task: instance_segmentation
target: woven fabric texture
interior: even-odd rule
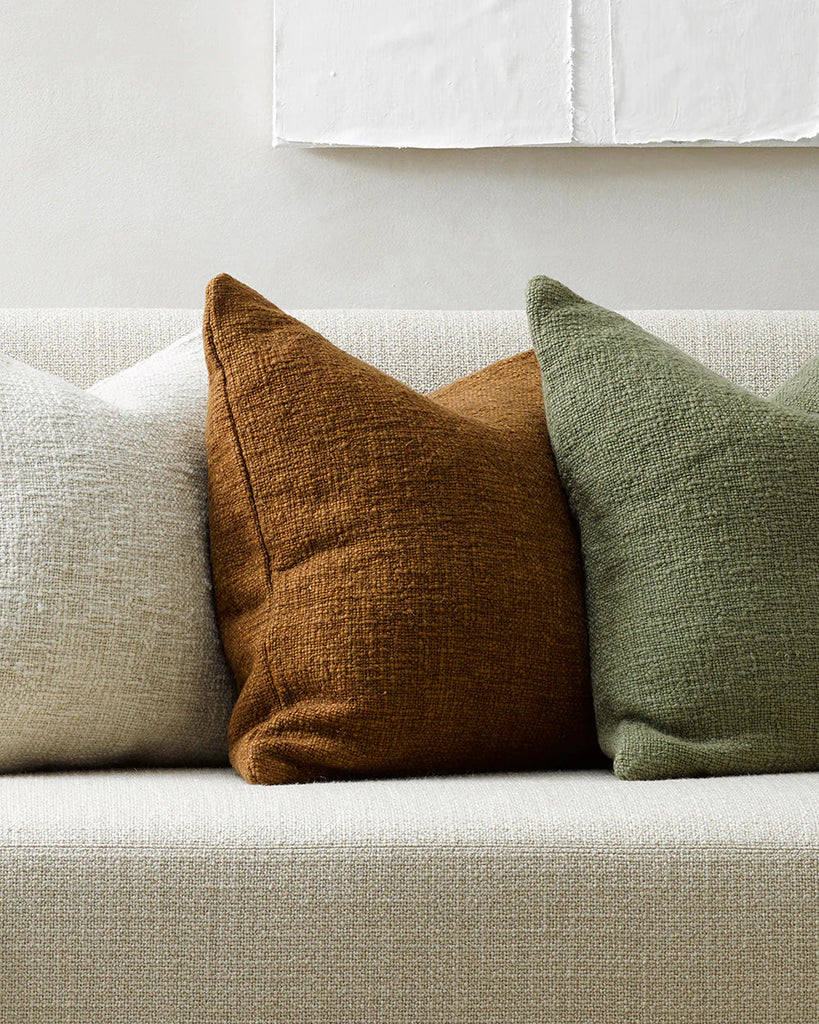
[[[308,324],[334,344],[425,394],[498,360],[532,347],[525,315],[522,311],[347,310],[290,310],[292,315]],[[202,310],[171,309],[0,309],[0,351],[84,387],[126,368],[164,348],[188,332],[201,328]],[[645,310],[624,313],[646,329],[688,352],[706,365],[751,390],[768,395],[819,350],[819,312],[767,310]]]
[[[203,449],[206,394],[200,338],[195,335],[87,392],[0,354],[0,729],[0,770],[121,763],[164,764],[226,764],[226,728],[235,695],[214,618],[207,545],[206,470]]]
[[[1,1020],[10,1024],[155,1024],[160,1021],[212,1024],[610,1024],[656,1021],[665,1024],[815,1024],[819,970],[819,776],[802,774],[623,784],[606,771],[343,782],[287,787],[249,787],[232,771],[216,769],[16,776],[0,779],[0,935],[2,939]]]
[[[815,1024],[819,967],[819,773],[620,784],[609,772],[504,775],[271,787],[249,787],[229,769],[2,776],[0,780],[0,1019],[11,1024],[154,1024],[171,1020],[193,1024],[545,1024],[747,1024],[759,1021]],[[521,312],[311,311],[299,315],[331,341],[426,392],[530,345]],[[160,349],[201,323],[201,311],[85,310],[0,310],[0,349],[86,385]],[[819,313],[689,311],[633,314],[644,326],[747,387],[768,394],[819,349]],[[205,394],[205,368],[191,369]]]
[[[208,286],[204,333],[210,380],[207,426],[211,556],[218,616],[226,651],[240,691],[230,728],[230,760],[243,777],[254,783],[282,783],[330,777],[570,766],[599,761],[591,706],[581,568],[576,538],[549,447],[538,366],[532,351],[501,361],[427,398],[346,353],[225,274]]]
[[[721,378],[685,354],[618,315],[594,306],[548,278],[536,278],[529,287],[529,309],[536,351],[542,366],[547,416],[559,471],[580,529],[585,574],[593,689],[600,742],[621,778],[642,779],[696,775],[819,769],[819,406],[816,402],[819,361],[813,361],[784,392],[815,411],[761,398]]]

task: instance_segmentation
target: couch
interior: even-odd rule
[[[625,783],[604,770],[323,783],[276,787],[251,786],[225,768],[46,772],[0,776],[0,1024],[382,1024],[741,1024],[819,1021],[819,776],[814,773]],[[359,311],[297,312],[337,344],[424,391],[529,345],[523,313]],[[197,327],[197,310],[9,310],[0,312],[0,349],[84,386],[113,373]],[[646,311],[630,316],[748,388],[767,394],[819,348],[819,312]]]

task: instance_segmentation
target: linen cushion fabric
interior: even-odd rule
[[[203,334],[211,383],[207,425],[212,560],[217,609],[225,647],[240,690],[230,729],[231,763],[251,783],[279,783],[341,777],[575,765],[599,757],[593,730],[580,566],[576,540],[549,448],[537,365],[531,352],[502,362],[427,398],[348,354],[225,274],[212,281],[207,292]]]
[[[545,277],[529,283],[528,310],[535,348],[542,370],[550,435],[558,468],[580,530],[585,573],[592,681],[600,742],[621,778],[636,779],[813,769],[819,767],[819,420],[819,362],[814,362],[770,401],[743,390],[617,314],[601,309]]]
[[[232,680],[221,649],[213,608],[207,544],[204,418],[207,387],[198,333],[88,391],[0,354],[0,734],[0,770],[120,764],[227,764],[226,730],[233,701]]]

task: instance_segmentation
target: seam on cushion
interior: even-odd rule
[[[267,595],[265,599],[266,625],[269,621],[272,602],[272,560],[263,533],[256,505],[254,490],[248,464],[244,453],[229,393],[227,369],[220,357],[214,338],[214,331],[209,321],[207,335],[208,346],[222,377],[224,397],[236,450],[245,480],[255,528],[264,559]],[[285,702],[270,670],[270,662],[266,627],[264,637],[261,644],[265,673],[272,689],[279,701],[281,707],[285,707]],[[251,754],[251,774],[256,778],[254,759]]]

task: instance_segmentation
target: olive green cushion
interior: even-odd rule
[[[529,283],[528,310],[534,345],[542,371],[550,436],[560,475],[581,535],[590,636],[592,681],[600,743],[621,778],[638,779],[816,769],[819,765],[819,361],[810,362],[769,401],[734,385],[621,316],[591,304],[554,281],[540,277]]]

